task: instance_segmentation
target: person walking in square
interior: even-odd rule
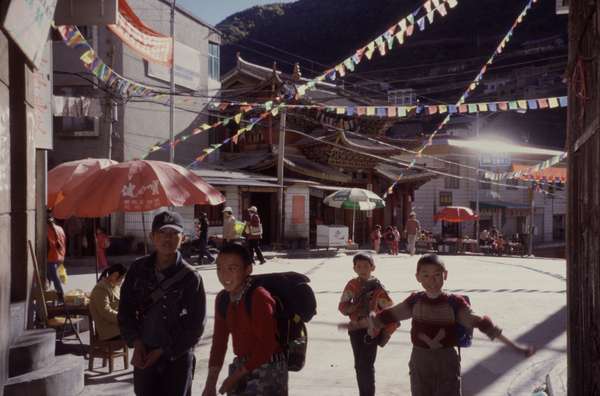
[[[64,293],[61,281],[58,275],[58,268],[64,261],[66,253],[66,236],[62,227],[56,223],[55,219],[48,213],[47,224],[47,280],[52,283],[56,292],[58,301],[64,301]]]
[[[208,221],[208,217],[206,213],[202,212],[200,215],[198,227],[199,254],[200,261],[201,259],[202,261],[205,256],[209,263],[213,263],[215,259],[208,250],[208,228],[209,226]]]
[[[420,223],[417,219],[415,212],[411,212],[405,226],[405,233],[407,236],[408,251],[411,256],[415,255],[416,249],[416,242],[421,229]]]
[[[260,264],[264,264],[265,262],[260,246],[261,238],[262,240],[263,231],[262,224],[259,215],[258,215],[256,206],[252,206],[248,208],[249,217],[250,218],[246,225],[245,231],[247,236],[248,242],[249,251],[252,258],[252,262],[254,263],[254,255],[256,252],[256,257],[259,261]]]
[[[375,315],[394,304],[385,289],[378,279],[372,276],[375,266],[374,258],[368,253],[358,253],[353,258],[353,268],[358,277],[349,280],[344,289],[338,307],[341,313],[350,317],[353,322],[357,322],[369,316],[372,311]],[[367,334],[367,329],[357,329],[348,331],[354,356],[354,364],[360,396],[375,396],[375,370],[374,366],[376,358],[378,345],[383,347],[397,328],[397,324],[392,324],[372,335]]]
[[[235,230],[236,219],[233,214],[233,209],[228,206],[222,210],[223,216],[223,244],[233,243],[238,237],[238,236]]]
[[[370,238],[372,243],[372,247],[376,255],[377,254],[378,254],[380,250],[381,241],[382,237],[381,227],[380,225],[376,225],[372,232],[371,231]]]

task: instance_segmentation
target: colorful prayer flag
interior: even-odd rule
[[[553,97],[548,99],[549,107],[551,108],[555,108],[559,107],[559,103],[557,98],[555,97]]]

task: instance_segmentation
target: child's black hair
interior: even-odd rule
[[[101,274],[99,278],[99,280],[106,278],[116,272],[120,273],[120,277],[125,275],[127,271],[127,269],[124,265],[120,264],[113,264],[104,270]]]
[[[418,273],[421,267],[425,265],[436,265],[440,267],[442,271],[446,272],[447,270],[445,264],[438,255],[434,254],[427,254],[422,256],[421,257],[417,263],[417,270],[416,268],[417,273]]]
[[[219,254],[231,254],[236,255],[241,258],[244,265],[244,267],[252,266],[252,256],[247,248],[238,243],[229,243],[222,246],[220,250]]]
[[[360,261],[362,260],[370,262],[371,266],[374,266],[375,264],[373,257],[368,253],[364,252],[359,252],[361,253],[357,253],[353,258],[353,265],[356,265],[358,261]]]

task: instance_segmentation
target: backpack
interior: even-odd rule
[[[276,302],[275,318],[277,322],[278,341],[286,356],[289,371],[300,371],[305,364],[308,336],[305,323],[309,322],[316,313],[316,299],[313,291],[309,285],[310,279],[305,275],[294,272],[264,274],[251,276],[251,285],[242,298],[247,312],[251,316],[251,297],[254,290],[258,287],[262,287],[268,291]],[[217,296],[217,310],[222,317],[226,318],[227,310],[230,300],[229,292],[222,290]]]
[[[466,348],[472,346],[473,332],[473,328],[468,328],[456,321],[455,323],[455,327],[457,338],[457,344],[458,348]],[[457,320],[460,307],[458,300],[458,298],[463,298],[469,307],[471,306],[469,297],[465,295],[451,294],[450,293],[448,301],[454,312],[455,317]],[[411,303],[411,309],[414,304],[418,298],[425,296],[425,292],[421,292],[416,295],[417,298]]]

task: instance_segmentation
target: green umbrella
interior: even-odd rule
[[[348,209],[353,209],[352,235],[352,239],[354,242],[355,214],[355,210],[371,210],[385,207],[385,200],[384,200],[376,194],[369,190],[357,188],[346,188],[337,191],[334,193],[326,197],[323,202],[329,206],[337,208]]]

